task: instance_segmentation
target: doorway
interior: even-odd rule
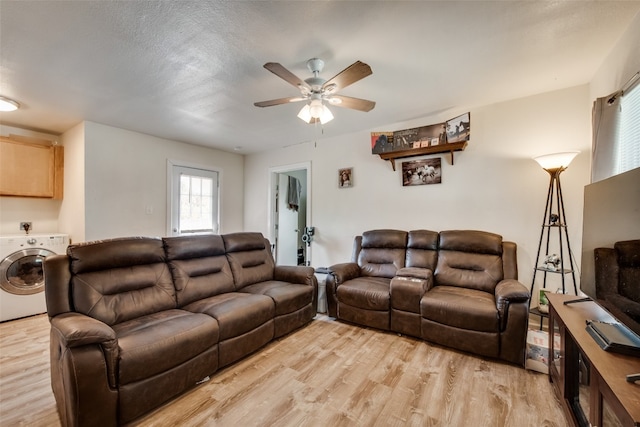
[[[269,195],[270,211],[270,240],[273,245],[273,252],[277,265],[311,265],[311,247],[302,241],[305,228],[311,223],[310,214],[311,210],[310,195],[310,163],[297,164],[269,169],[270,179],[270,191]]]

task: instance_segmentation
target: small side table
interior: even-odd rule
[[[330,271],[325,267],[320,267],[315,270],[315,275],[317,279],[318,283],[317,306],[317,313],[327,313],[326,283],[326,278]]]

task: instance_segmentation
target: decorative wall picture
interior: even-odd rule
[[[437,145],[446,141],[445,130],[445,123],[441,123],[437,124],[404,130],[394,132],[394,145],[397,151],[416,149]]]
[[[348,188],[353,186],[353,168],[343,168],[338,170],[338,184],[339,188]]]
[[[434,184],[440,184],[442,175],[441,168],[441,158],[433,158],[406,162],[402,162],[402,174],[403,186],[408,186]]]
[[[466,113],[446,122],[446,135],[448,143],[454,143],[458,142],[469,141],[470,137],[470,113]]]
[[[371,146],[372,154],[376,154],[393,151],[393,132],[371,132]]]

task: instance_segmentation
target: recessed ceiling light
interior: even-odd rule
[[[20,106],[19,103],[11,99],[4,97],[0,96],[0,111],[6,112],[13,111],[17,110]]]

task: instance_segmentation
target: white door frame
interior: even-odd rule
[[[306,222],[307,226],[312,226],[311,217],[311,161],[306,162],[272,167],[268,169],[269,176],[268,180],[269,184],[267,204],[268,214],[268,221],[267,228],[269,231],[269,240],[273,245],[276,241],[275,222],[276,224],[275,204],[275,189],[278,183],[277,179],[278,174],[300,170],[306,170],[306,203],[307,207],[306,212]],[[311,246],[308,245],[306,261],[311,261]]]

